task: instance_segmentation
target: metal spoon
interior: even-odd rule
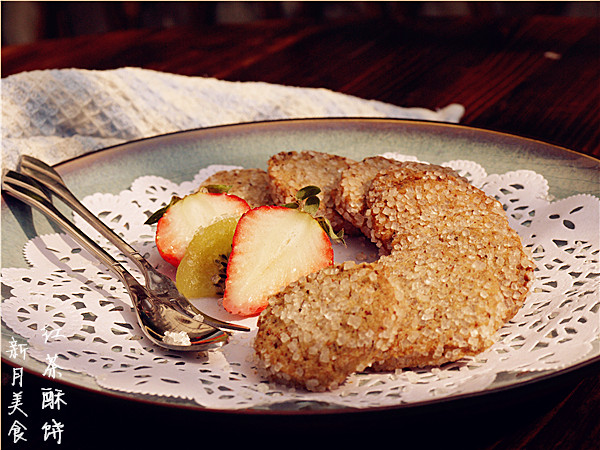
[[[53,205],[50,199],[38,183],[26,175],[13,171],[7,171],[2,177],[2,191],[37,209],[60,226],[83,246],[87,250],[109,268],[125,285],[134,305],[139,325],[146,336],[155,344],[171,350],[182,351],[203,351],[219,347],[227,342],[229,334],[202,321],[191,318],[176,309],[172,303],[160,296],[153,295],[130,274],[122,265],[78,228]]]

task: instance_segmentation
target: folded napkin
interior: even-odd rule
[[[1,79],[2,105],[2,163],[4,168],[14,168],[21,154],[26,153],[52,164],[99,149],[131,140],[182,130],[235,123],[294,118],[339,117],[374,117],[419,119],[457,123],[465,111],[461,105],[451,104],[437,111],[420,108],[404,108],[377,101],[366,100],[320,88],[302,88],[270,84],[262,82],[233,82],[201,77],[190,77],[136,68],[122,68],[117,70],[99,71],[71,69],[24,72]]]

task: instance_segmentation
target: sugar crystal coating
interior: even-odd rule
[[[348,222],[352,224],[364,234],[370,236],[365,217],[367,207],[366,202],[366,196],[373,180],[379,172],[387,170],[397,170],[404,174],[406,169],[415,169],[424,168],[458,176],[454,170],[450,168],[411,161],[400,161],[380,156],[372,156],[352,164],[342,172],[338,188],[335,194],[335,208]]]
[[[319,391],[334,389],[352,373],[363,370],[390,348],[400,322],[398,317],[402,312],[393,300],[391,285],[371,264],[347,262],[323,269],[292,283],[271,298],[268,308],[260,315],[257,335],[254,346],[261,362],[261,368],[271,377],[281,382],[305,386],[308,390]]]
[[[501,204],[450,171],[427,165],[392,166],[377,171],[364,194],[364,215],[369,237],[381,247],[383,256],[375,263],[345,263],[332,266],[302,278],[270,298],[268,308],[260,315],[255,347],[261,370],[270,378],[316,391],[336,389],[352,373],[366,369],[385,371],[442,364],[479,353],[493,344],[498,329],[518,311],[528,294],[533,278],[534,265],[524,250],[519,237],[510,227]]]
[[[418,239],[387,256],[382,257],[378,263],[385,267],[384,272],[392,285],[398,302],[404,301],[402,308],[407,313],[393,346],[383,359],[374,363],[373,368],[377,370],[393,370],[406,367],[436,366],[480,353],[494,343],[496,333],[516,312],[523,302],[529,288],[533,268],[527,258],[522,255],[522,249],[496,240],[505,236],[491,235],[486,231],[474,230],[467,236],[461,236],[450,241],[434,236]],[[508,274],[498,273],[498,259],[510,255],[523,259],[511,266]],[[520,288],[514,291],[504,289],[507,281],[511,284],[519,283]]]
[[[425,233],[435,235],[452,227],[461,226],[474,215],[485,220],[489,214],[500,217],[505,221],[505,215],[500,204],[487,196],[480,190],[469,184],[465,179],[451,175],[447,172],[439,170],[437,165],[430,168],[422,169],[416,168],[390,169],[380,172],[375,176],[365,197],[365,219],[370,239],[389,254],[395,240],[407,235],[416,235],[414,227],[419,226],[419,234]]]

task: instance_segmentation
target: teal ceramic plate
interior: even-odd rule
[[[229,164],[265,168],[269,156],[283,150],[315,150],[339,154],[357,159],[386,152],[398,152],[436,163],[457,159],[473,160],[482,165],[488,173],[503,173],[518,169],[530,169],[544,176],[549,183],[551,195],[558,199],[581,193],[599,196],[600,161],[575,152],[540,142],[504,134],[455,125],[426,122],[386,119],[304,119],[241,124],[186,131],[131,142],[98,151],[55,166],[79,198],[98,192],[116,193],[129,187],[133,180],[143,175],[158,175],[178,183],[192,179],[199,169],[210,164]],[[23,244],[34,235],[57,232],[44,218],[13,201],[3,199],[1,208],[2,230],[2,267],[27,267],[22,255]],[[91,378],[81,374],[65,372],[60,382],[127,399],[140,399],[136,396],[102,390]],[[34,373],[42,375],[45,366],[31,358],[18,362],[8,360],[8,342],[14,333],[2,322],[2,357],[5,362],[17,364]],[[543,373],[509,383],[504,389],[573,371],[572,367],[551,373]],[[600,358],[600,346],[596,342],[594,354],[576,367],[597,363]],[[172,400],[159,398],[146,400],[168,405],[178,404]],[[479,394],[490,394],[489,390]]]

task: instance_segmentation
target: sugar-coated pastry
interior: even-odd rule
[[[510,227],[501,204],[447,168],[416,163],[402,165],[372,158],[355,172],[359,181],[354,184],[348,182],[347,168],[343,195],[353,194],[359,200],[340,207],[348,221],[351,211],[364,216],[353,224],[361,228],[383,251],[377,262],[357,264],[349,262],[328,267],[299,279],[271,297],[268,305],[259,318],[255,348],[261,371],[269,378],[315,391],[331,390],[339,386],[354,372],[365,370],[389,371],[407,367],[435,366],[479,353],[493,345],[498,330],[520,309],[528,293],[533,279],[534,264],[523,248],[520,238]]]

